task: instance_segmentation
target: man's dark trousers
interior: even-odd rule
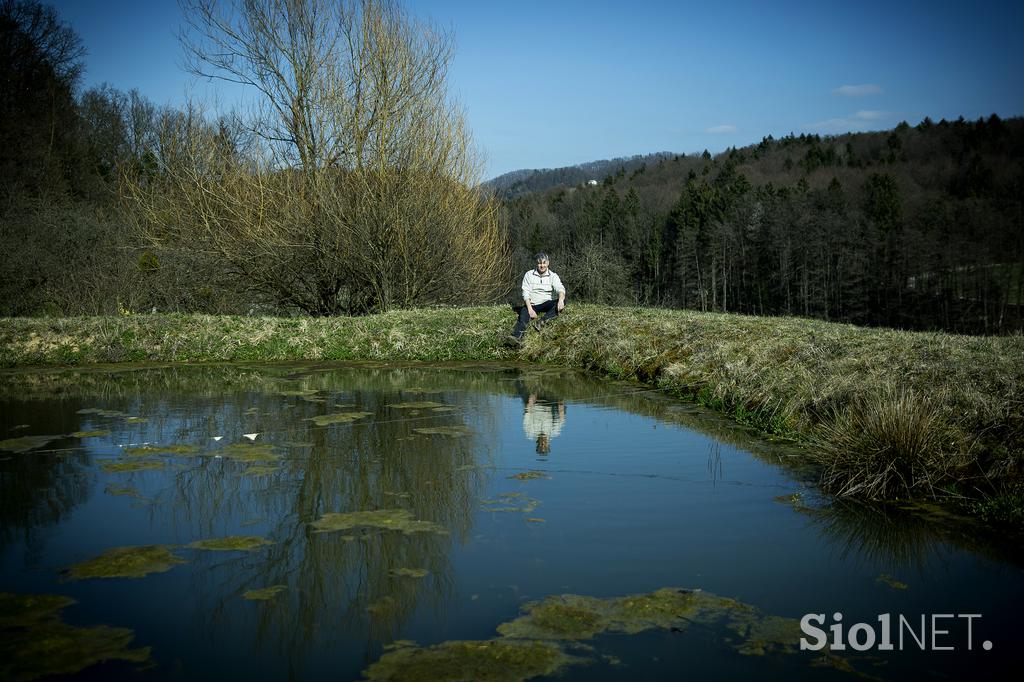
[[[538,319],[544,323],[560,314],[557,308],[557,300],[553,299],[537,304],[533,304],[533,308],[538,314],[545,313]],[[519,317],[512,333],[518,340],[522,338],[531,319],[529,315],[529,309],[524,305],[519,311]]]

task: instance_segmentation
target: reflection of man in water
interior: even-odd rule
[[[528,438],[536,441],[536,453],[544,455],[550,452],[550,440],[560,434],[565,418],[565,405],[563,401],[551,402],[538,400],[537,394],[531,392],[528,397],[524,408],[523,427],[525,433]]]

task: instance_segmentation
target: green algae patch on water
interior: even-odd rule
[[[178,564],[185,563],[185,560],[172,553],[166,545],[147,545],[112,548],[99,556],[71,566],[63,573],[67,579],[74,580],[97,578],[138,578],[154,573],[166,572]]]
[[[97,408],[82,408],[75,413],[83,415],[88,414],[111,418],[123,418],[129,416],[125,413],[120,411]]]
[[[194,454],[198,452],[198,448],[196,446],[184,444],[169,444],[165,445],[148,445],[125,448],[123,452],[128,456],[143,456],[159,454]]]
[[[244,599],[254,601],[268,601],[276,597],[276,595],[288,588],[284,585],[274,585],[264,588],[251,590],[247,591],[242,595]]]
[[[586,640],[602,633],[616,633],[635,634],[652,629],[682,628],[694,622],[710,623],[739,614],[745,628],[749,629],[751,622],[748,617],[755,612],[753,608],[737,601],[697,590],[683,590],[676,588],[665,588],[651,593],[604,599],[578,595],[556,595],[539,602],[533,602],[524,606],[526,614],[497,628],[502,636],[524,639]]]
[[[398,409],[409,409],[413,410],[430,409],[442,407],[449,407],[445,404],[431,401],[415,401],[411,402],[404,402],[387,404],[387,407]]]
[[[326,513],[318,520],[310,523],[316,532],[327,532],[351,530],[358,528],[373,528],[398,531],[407,534],[426,532],[442,534],[447,534],[447,530],[438,524],[428,521],[415,519],[410,511],[406,509],[381,509],[383,510],[359,511],[344,513]]]
[[[140,664],[149,661],[151,651],[148,647],[132,649],[128,648],[134,636],[133,630],[105,626],[73,627],[60,620],[59,611],[75,602],[72,598],[56,595],[19,595],[0,592],[0,679],[16,682],[23,682],[53,675],[72,675],[97,663],[109,660],[121,660]]]
[[[0,450],[14,452],[20,454],[43,447],[63,437],[62,435],[38,435],[36,436],[24,436],[0,441]]]
[[[768,615],[764,616],[751,611],[745,617],[741,614],[733,614],[729,627],[743,637],[742,641],[736,644],[734,648],[741,654],[762,656],[769,652],[796,653],[798,643],[803,635],[799,622],[795,619]]]
[[[554,644],[539,641],[523,642],[496,639],[483,641],[451,641],[428,647],[402,646],[388,652],[362,673],[371,682],[397,681],[418,682],[434,681],[439,682],[519,682],[537,677],[556,675],[568,666],[585,662],[584,660],[567,654]]]
[[[526,496],[519,492],[510,492],[501,494],[495,499],[484,499],[480,501],[483,511],[495,513],[523,513],[528,514],[533,512],[540,505],[540,501]]]
[[[108,436],[112,433],[108,430],[101,430],[78,431],[68,434],[72,437],[78,438],[103,437]]]
[[[451,425],[449,426],[427,427],[417,428],[413,429],[416,433],[424,435],[441,435],[453,437],[461,437],[473,434],[473,431],[467,427],[458,425]]]
[[[252,551],[263,546],[273,544],[273,542],[259,536],[226,536],[228,537],[201,540],[193,542],[188,545],[189,548],[213,551]]]
[[[101,467],[104,472],[113,473],[120,473],[141,471],[148,470],[158,470],[166,468],[164,462],[157,460],[137,460],[135,461],[126,461],[108,462]]]
[[[311,421],[318,426],[326,426],[341,423],[350,423],[355,421],[373,415],[369,412],[345,412],[322,415],[309,418],[305,421]]]
[[[273,445],[266,443],[234,443],[215,451],[206,453],[245,463],[264,463],[275,462],[282,457]]]
[[[418,568],[399,568],[391,571],[391,575],[395,577],[405,577],[417,579],[423,578],[429,574],[428,569]]]
[[[506,477],[510,479],[523,480],[549,479],[552,477],[541,471],[529,470],[531,471],[522,472]]]
[[[527,614],[510,622],[499,626],[498,631],[502,636],[520,639],[586,640],[610,629],[611,625],[606,610],[599,599],[576,595],[560,595],[526,605]]]

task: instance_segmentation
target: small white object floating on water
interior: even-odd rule
[[[215,441],[219,441],[224,437],[222,436],[214,436],[211,438]]]
[[[250,434],[243,434],[243,436],[251,441],[255,440],[259,434],[260,433],[252,433]]]

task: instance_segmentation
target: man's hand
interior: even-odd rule
[[[533,307],[528,305],[527,307],[529,315],[531,319],[535,319],[537,316],[537,314]]]
[[[559,313],[564,309],[565,305],[564,301],[563,299],[559,299],[557,303],[557,310]]]

